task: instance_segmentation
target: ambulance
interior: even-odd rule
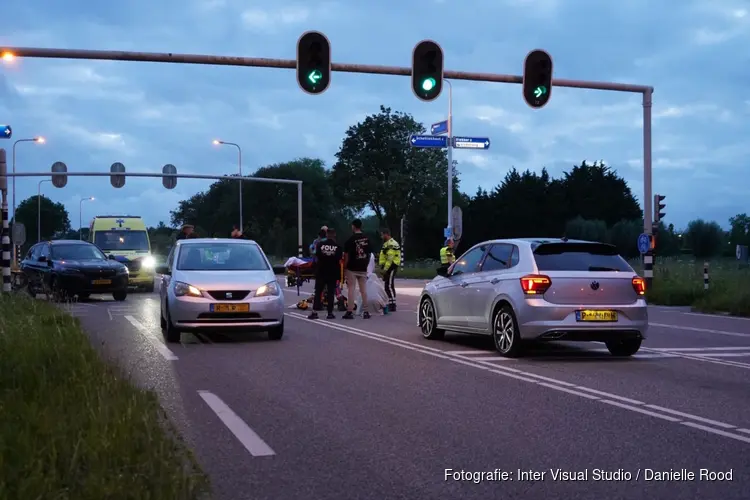
[[[126,265],[129,271],[129,283],[131,287],[141,288],[148,292],[154,292],[155,266],[156,262],[152,255],[147,227],[140,216],[126,216],[107,215],[94,217],[90,225],[89,240],[103,251],[109,257]]]

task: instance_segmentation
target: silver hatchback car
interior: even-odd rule
[[[277,340],[282,338],[284,330],[284,299],[270,263],[259,245],[252,240],[232,239],[198,239],[179,240],[168,256],[166,265],[157,267],[157,272],[161,274],[160,307],[161,323],[167,342],[179,342],[181,331],[228,329],[247,331],[267,331],[270,339]]]
[[[648,328],[648,314],[645,296],[645,282],[618,253],[615,246],[601,243],[562,239],[510,239],[483,242],[469,249],[447,270],[427,284],[421,294],[418,311],[418,324],[425,339],[441,339],[447,330],[470,334],[491,335],[497,350],[507,358],[522,355],[523,341],[600,341],[605,343],[610,353],[616,356],[631,356],[639,350]]]

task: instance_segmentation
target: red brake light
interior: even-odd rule
[[[523,292],[527,295],[542,295],[548,290],[551,285],[551,280],[548,276],[540,275],[528,275],[520,278],[520,280]]]
[[[644,279],[640,277],[633,277],[632,280],[632,285],[634,289],[638,295],[645,295],[646,291],[646,284]]]

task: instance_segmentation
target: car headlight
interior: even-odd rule
[[[272,281],[259,287],[255,293],[255,297],[268,296],[279,296],[280,291],[279,287],[276,281]]]
[[[63,274],[81,274],[81,272],[79,269],[71,267],[59,266],[58,268],[57,266],[57,271]]]
[[[122,266],[117,270],[117,274],[121,274],[119,275],[125,274],[129,274],[129,270],[126,266]]]
[[[142,259],[142,267],[144,268],[151,269],[155,268],[156,262],[153,256],[148,256]]]
[[[202,297],[201,291],[197,288],[193,286],[186,283],[180,282],[175,282],[174,288],[174,292],[176,296],[185,296]]]

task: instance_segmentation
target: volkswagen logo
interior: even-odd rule
[[[599,282],[595,281],[592,281],[590,285],[591,289],[595,291],[599,289],[600,285]]]
[[[227,292],[226,295],[226,297],[227,299],[231,299],[233,296],[231,292]]]

